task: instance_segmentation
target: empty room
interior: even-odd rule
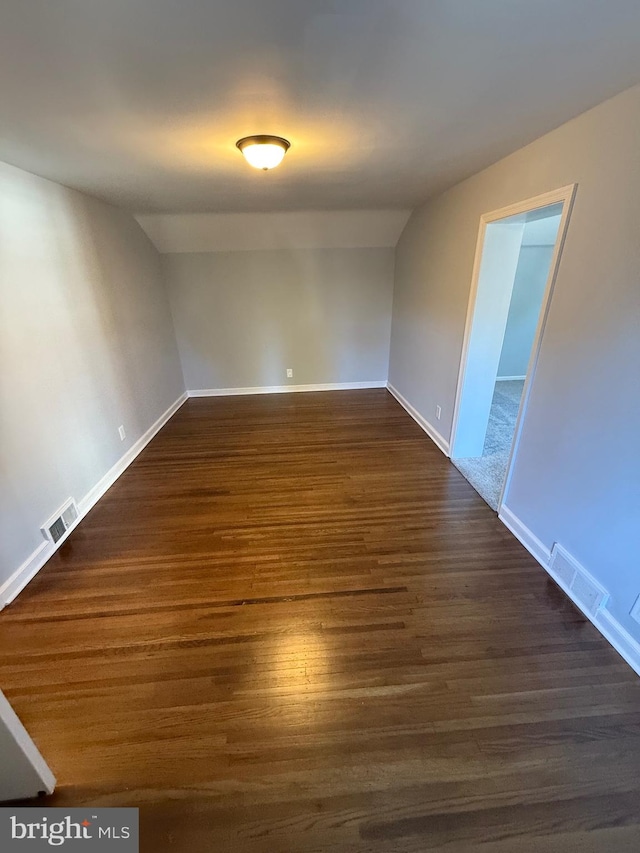
[[[0,20],[0,848],[251,853],[633,853],[640,851],[640,229],[640,6],[636,0],[484,0],[109,0],[3,0]]]

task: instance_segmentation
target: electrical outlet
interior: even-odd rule
[[[436,417],[439,421],[441,417],[441,407],[442,406],[438,405],[436,407]]]
[[[291,368],[287,368],[286,372],[287,378],[293,378],[293,369]]]
[[[630,612],[631,617],[640,624],[640,594],[634,604]]]
[[[123,425],[120,425],[118,429],[119,436],[121,441],[125,441],[126,434],[125,429]]]

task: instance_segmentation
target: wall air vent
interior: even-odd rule
[[[559,544],[555,543],[551,552],[550,570],[552,574],[560,584],[564,588],[569,592],[571,596],[589,615],[593,616],[606,605],[610,595],[589,573],[580,563]]]
[[[556,543],[552,549],[551,562],[550,564],[556,577],[561,580],[567,588],[571,588],[572,583],[576,575],[576,568],[577,564],[563,548]]]
[[[62,537],[66,531],[66,527],[61,516],[60,518],[56,519],[53,524],[49,528],[49,532],[50,536],[54,543],[57,543]]]
[[[49,540],[56,544],[61,540],[70,529],[74,526],[78,519],[78,512],[76,504],[73,498],[69,498],[62,506],[42,527],[41,531],[45,539]]]

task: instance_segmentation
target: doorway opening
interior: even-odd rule
[[[571,186],[483,216],[481,222],[455,407],[450,459],[481,496],[497,512],[504,502],[528,399],[575,188]]]

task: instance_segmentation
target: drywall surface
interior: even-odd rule
[[[610,612],[631,635],[640,639],[640,627],[628,614],[640,589],[638,566],[638,520],[640,516],[640,396],[637,392],[640,357],[640,239],[640,174],[637,141],[640,136],[640,87],[634,87],[575,119],[455,187],[414,212],[399,241],[397,250],[389,381],[432,424],[436,404],[442,405],[441,434],[449,436],[480,215],[571,183],[579,184],[549,313],[519,451],[506,501],[508,508],[548,549],[557,540],[611,592]]]
[[[554,246],[528,246],[522,245],[519,256],[498,369],[498,378],[524,376],[527,370],[553,253]]]
[[[81,500],[125,452],[182,393],[183,383],[159,255],[134,219],[125,212],[5,164],[0,164],[0,405],[0,465],[2,484],[0,495],[0,587],[43,542],[39,528],[69,496]],[[118,425],[126,427],[126,441],[119,441]]]
[[[513,221],[489,223],[486,227],[472,329],[469,341],[467,363],[460,403],[459,425],[455,437],[455,446],[451,448],[452,458],[482,457],[491,409],[511,298],[520,254],[524,223],[520,221]]]
[[[410,210],[338,210],[334,211],[316,211],[244,213],[139,214],[136,218],[160,253],[180,253],[297,249],[394,247],[409,217]]]
[[[326,249],[177,254],[164,256],[175,327],[187,389],[192,390],[378,381],[387,379],[393,278],[393,249]],[[286,368],[294,369],[293,378],[287,379]]]

